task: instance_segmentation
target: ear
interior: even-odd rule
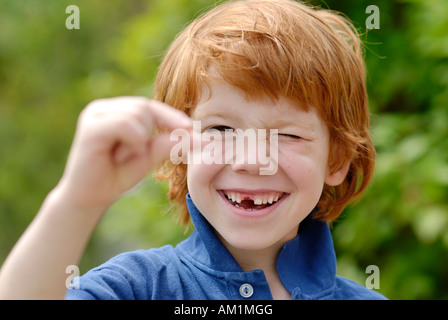
[[[346,161],[342,167],[338,170],[332,173],[328,167],[324,183],[330,186],[336,186],[341,184],[345,179],[349,170],[351,163],[351,161]]]

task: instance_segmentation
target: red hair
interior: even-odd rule
[[[339,215],[349,202],[363,193],[371,179],[374,170],[375,152],[369,131],[369,116],[362,45],[357,32],[348,20],[332,11],[313,8],[298,2],[287,0],[247,0],[227,2],[214,8],[193,21],[172,43],[160,67],[155,83],[154,98],[181,110],[190,115],[200,97],[202,84],[211,78],[208,72],[210,65],[214,66],[225,81],[245,92],[249,98],[256,99],[261,93],[275,100],[282,96],[290,99],[302,108],[315,107],[328,126],[330,134],[329,168],[332,173],[337,171],[350,161],[348,173],[343,183],[337,186],[325,185],[314,216],[321,220],[332,221]],[[180,221],[188,224],[189,217],[185,201],[187,191],[186,164],[175,165],[167,161],[157,174],[158,178],[169,178],[169,198],[179,205],[181,210]]]

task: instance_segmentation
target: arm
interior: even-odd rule
[[[109,206],[122,194],[134,186],[145,177],[149,170],[169,156],[170,149],[176,142],[169,141],[169,133],[153,135],[154,128],[191,128],[191,121],[182,113],[158,102],[132,96],[94,101],[82,112],[64,174],[59,183],[46,198],[37,215],[9,255],[0,272],[0,299],[64,299],[65,292],[66,266],[78,263],[94,229]]]

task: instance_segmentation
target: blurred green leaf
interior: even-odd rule
[[[365,195],[356,205],[348,207],[334,225],[333,234],[338,257],[338,272],[362,284],[366,280],[365,267],[376,264],[381,270],[381,292],[391,299],[448,299],[448,135],[448,0],[398,0],[389,1],[369,0],[312,0],[312,4],[341,11],[351,19],[360,32],[366,46],[367,81],[372,119],[372,135],[378,152],[375,176]],[[98,98],[121,95],[151,95],[155,75],[164,52],[177,33],[202,11],[220,1],[203,0],[57,1],[35,0],[24,1],[1,0],[0,8],[0,264],[38,210],[45,196],[56,184],[63,171],[79,113],[87,103]],[[164,214],[170,206],[166,196],[167,185],[148,178],[137,190],[118,201],[105,216],[95,233],[84,256],[81,267],[83,273],[119,252],[178,243],[188,235],[172,213]],[[66,7],[75,3],[80,7],[81,27],[78,31],[65,29]],[[380,8],[381,29],[367,32],[365,7],[374,4]]]

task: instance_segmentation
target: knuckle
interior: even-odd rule
[[[97,114],[101,106],[101,108],[103,108],[105,103],[106,103],[105,99],[96,99],[87,104],[85,108],[81,111],[81,117],[83,117],[83,118],[87,116]]]
[[[94,100],[87,104],[87,105],[85,109],[92,109],[96,108],[100,105],[102,105],[108,100],[104,99],[96,99]]]
[[[137,139],[144,138],[144,132],[143,128],[139,122],[137,121],[132,117],[124,117],[115,120],[114,126],[116,126],[117,130],[121,130],[125,133],[131,135]]]

